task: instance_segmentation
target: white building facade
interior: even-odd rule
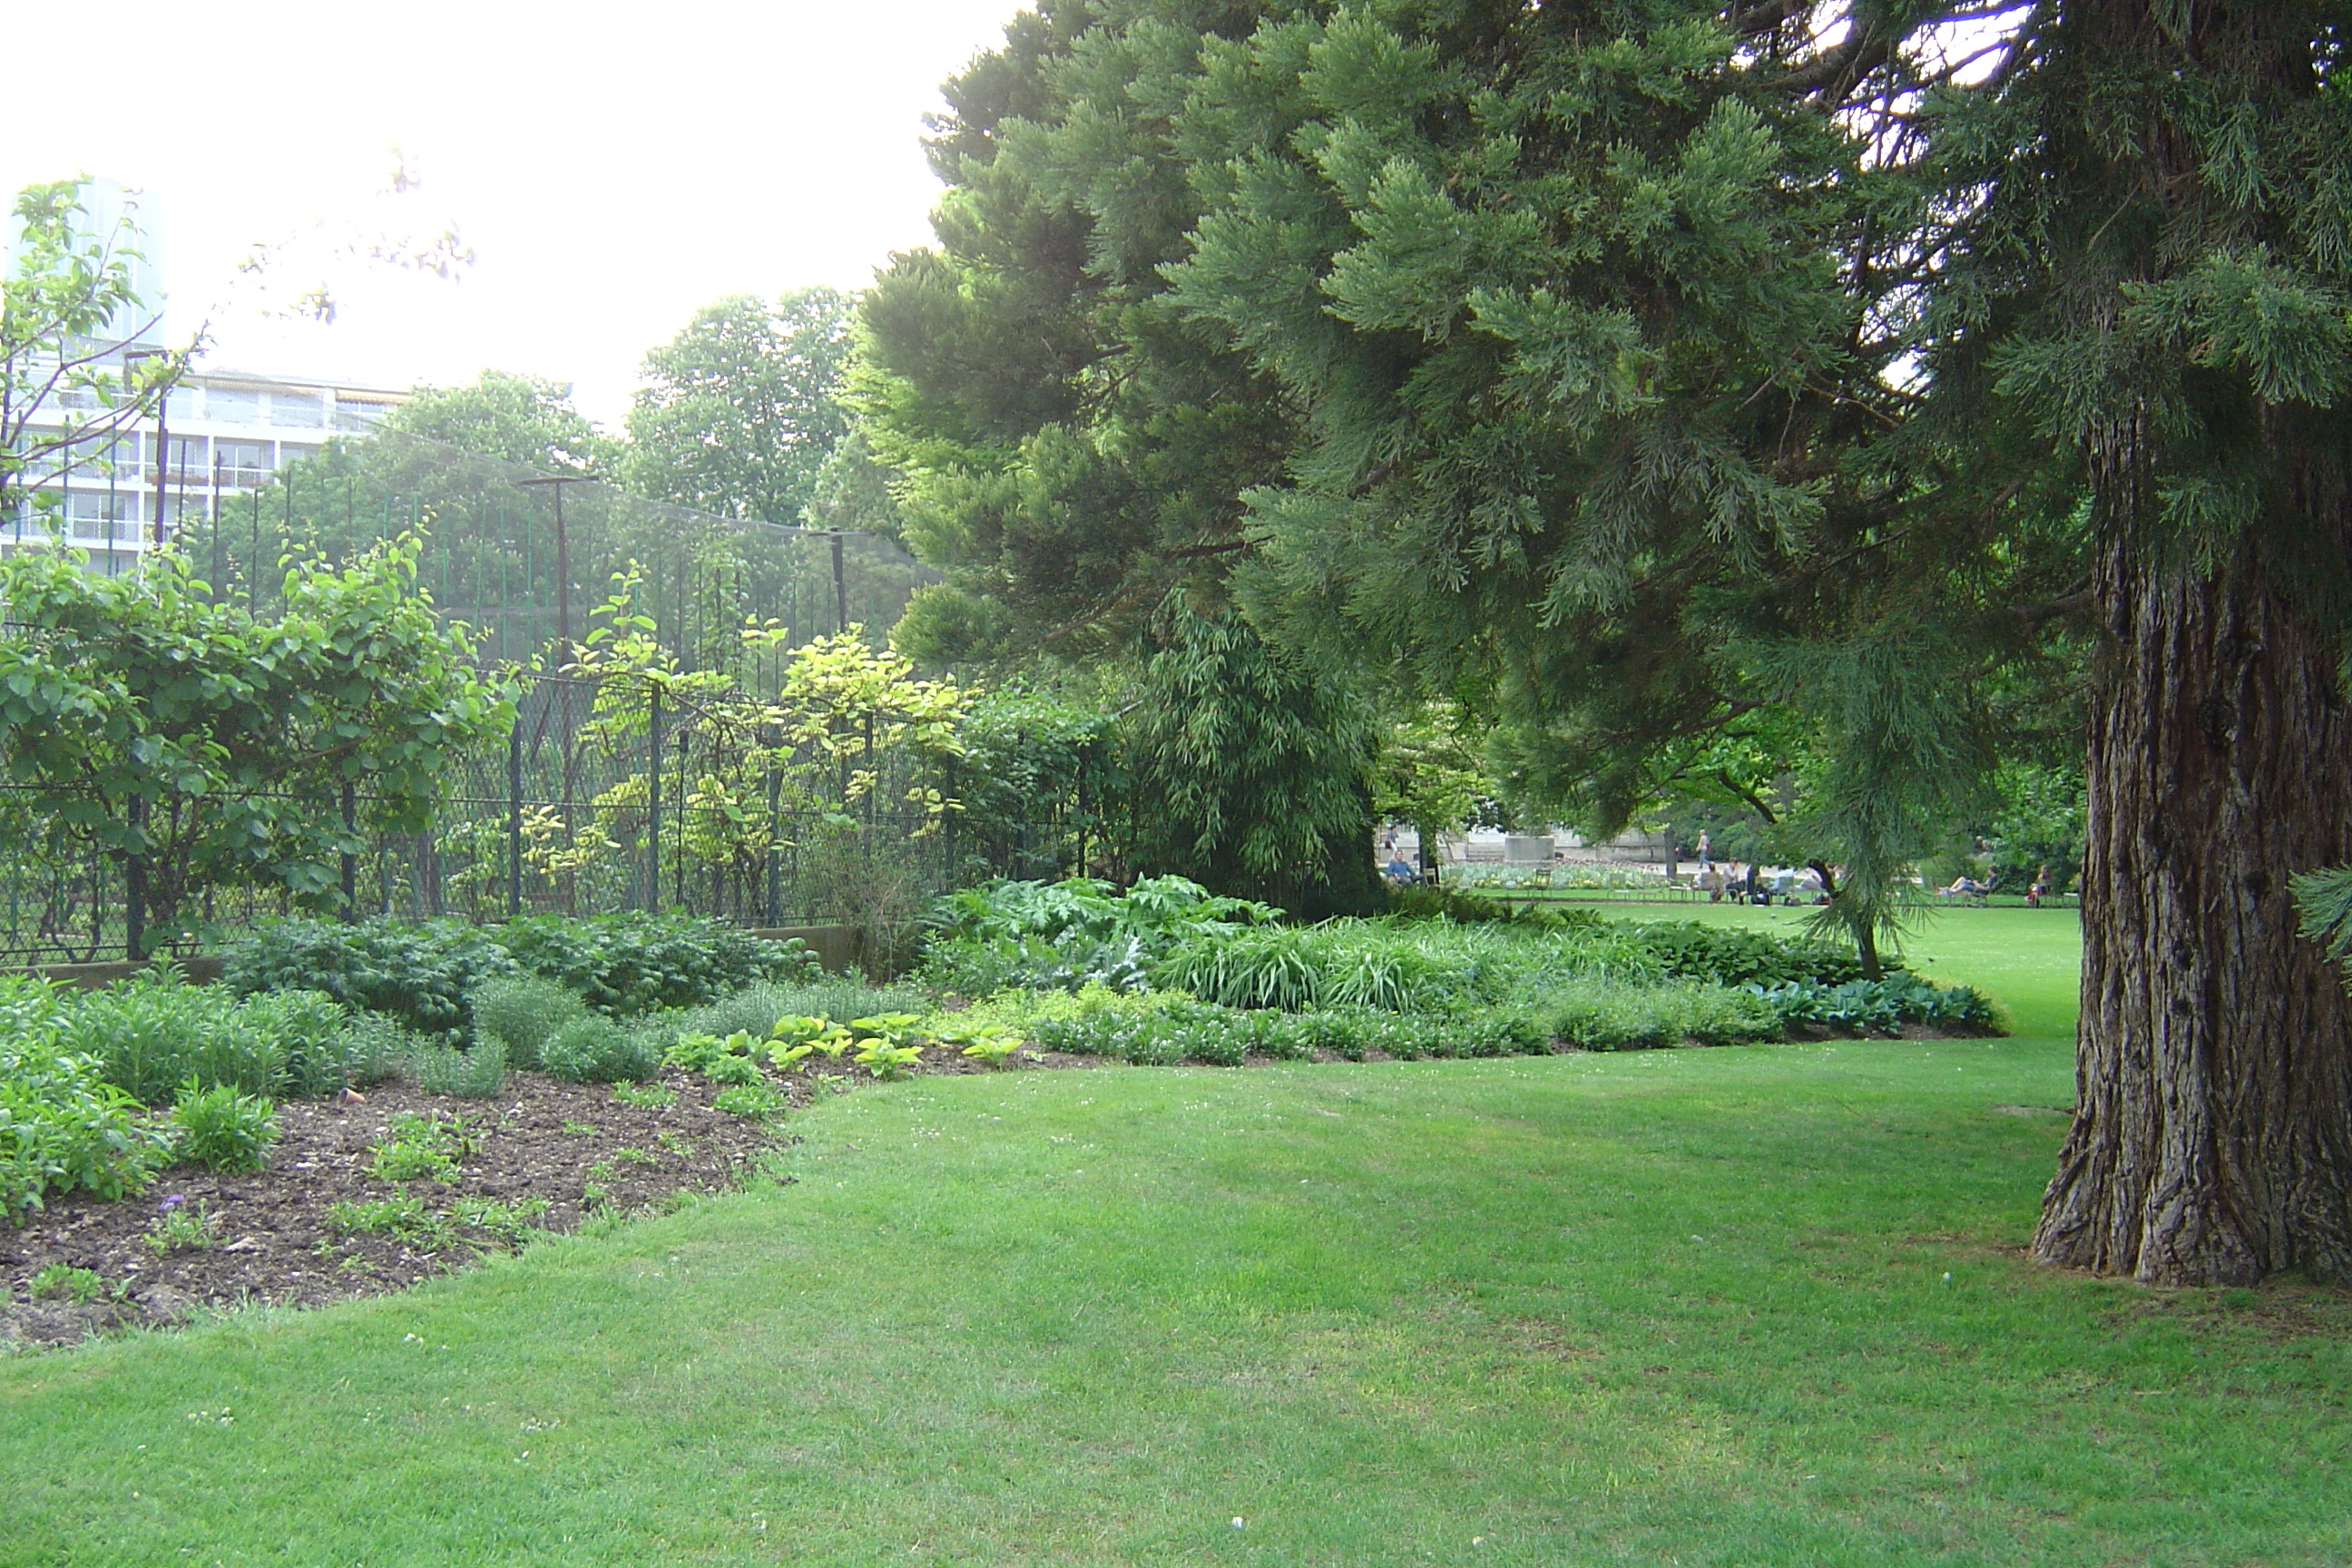
[[[310,378],[199,369],[185,374],[163,408],[129,427],[80,437],[70,451],[34,459],[0,493],[0,550],[44,542],[52,528],[99,561],[119,563],[212,515],[229,496],[258,488],[282,467],[316,453],[331,436],[368,433],[408,393]],[[122,306],[100,334],[64,352],[95,354],[87,366],[122,384],[125,368],[165,354],[164,237],[140,194],[102,177],[81,183],[76,238],[101,247],[125,268],[137,302]],[[24,420],[20,450],[47,453],[68,429],[111,422],[100,397],[90,390],[56,385]],[[19,366],[13,395],[40,396],[42,365]],[[16,273],[24,237],[12,226],[5,228],[6,277]]]
[[[41,542],[60,524],[66,542],[115,564],[176,536],[183,528],[215,515],[231,497],[261,487],[281,467],[316,454],[335,435],[364,435],[409,395],[404,392],[317,380],[208,371],[190,373],[169,395],[159,415],[110,435],[90,435],[77,442],[70,465],[55,460],[20,476],[13,516],[0,519],[0,549]],[[68,392],[58,395],[29,433],[34,438],[103,415],[94,395]]]

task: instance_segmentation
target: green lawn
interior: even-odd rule
[[[1929,910],[1917,933],[1906,943],[1906,961],[1924,975],[1942,983],[1969,983],[1997,997],[2006,1008],[2012,1032],[2021,1037],[2071,1037],[2077,1008],[2082,943],[2079,914],[2074,908],[1962,907]],[[1609,918],[1630,921],[1694,921],[1748,926],[1787,935],[1799,934],[1811,909],[1700,902],[1675,905],[1593,904]]]
[[[2067,1047],[2047,1035],[1993,1042],[1840,1045],[1496,1061],[1013,1074],[862,1089],[798,1118],[793,1178],[383,1300],[310,1314],[243,1314],[196,1330],[0,1363],[0,1563],[1043,1563],[2322,1564],[2352,1561],[2343,1404],[2352,1384],[2346,1298],[2297,1286],[2161,1295],[2036,1270],[2019,1258],[2071,1092]],[[1918,945],[1930,971],[1986,982],[2037,1028],[2060,1026],[2071,918],[1958,915]]]

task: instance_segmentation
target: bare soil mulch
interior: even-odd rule
[[[648,1084],[676,1097],[667,1108],[633,1106],[616,1099],[612,1085],[573,1083],[530,1072],[510,1073],[498,1097],[462,1100],[395,1080],[366,1089],[362,1103],[293,1100],[278,1107],[281,1135],[264,1172],[230,1175],[191,1167],[168,1169],[143,1196],[109,1204],[81,1193],[55,1197],[18,1229],[0,1224],[0,1347],[68,1343],[112,1328],[182,1323],[201,1310],[254,1303],[309,1306],[398,1289],[515,1245],[513,1234],[449,1224],[388,1233],[352,1230],[331,1220],[333,1206],[415,1198],[428,1215],[446,1217],[463,1198],[515,1205],[539,1231],[571,1233],[593,1213],[656,1210],[683,1193],[715,1192],[739,1184],[765,1152],[789,1140],[777,1122],[715,1110],[716,1084],[673,1068]],[[462,1121],[480,1143],[450,1181],[382,1182],[370,1173],[373,1149],[399,1112]],[[51,1264],[95,1271],[106,1289],[90,1301],[35,1298],[31,1281]],[[152,1239],[168,1206],[209,1216],[213,1246],[160,1250]],[[796,1073],[780,1083],[793,1105],[804,1104],[826,1079]]]

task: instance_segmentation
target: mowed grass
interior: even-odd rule
[[[195,1329],[0,1363],[0,1563],[1047,1563],[2316,1564],[2352,1562],[2343,1402],[2352,1381],[2345,1298],[2300,1285],[2160,1295],[2033,1268],[2020,1257],[2071,1093],[2067,1046],[2050,1036],[1989,1042],[1875,1043],[1472,1062],[1006,1074],[861,1089],[797,1118],[793,1178],[378,1300],[310,1314],[244,1313]],[[1963,949],[1936,933],[1933,971],[1970,978]]]
[[[1970,984],[1996,997],[2003,1006],[2011,1031],[2021,1037],[2072,1036],[2078,1006],[2082,939],[2079,913],[2073,908],[1959,907],[1925,909],[1917,931],[1903,942],[1904,961],[1918,973],[1941,984]],[[1633,921],[1689,921],[1745,926],[1789,936],[1800,936],[1811,908],[1699,903],[1664,905],[1588,904],[1611,919]]]

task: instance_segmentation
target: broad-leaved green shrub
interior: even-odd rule
[[[1769,932],[1689,921],[1636,923],[1622,928],[1627,937],[1660,959],[1668,976],[1724,985],[1770,984],[1801,982],[1837,984],[1862,977],[1859,960],[1852,951],[1824,942],[1780,937]]]
[[[524,969],[556,981],[609,1018],[628,1018],[658,1009],[692,1007],[759,982],[812,980],[822,971],[813,954],[799,941],[772,942],[717,921],[656,913],[626,913],[575,919],[550,915],[524,917],[497,929],[494,940]]]
[[[1092,984],[1127,992],[1144,989],[1148,966],[1178,944],[1203,933],[1272,921],[1281,910],[1252,900],[1215,896],[1186,878],[1170,876],[1142,879],[1123,893],[1108,882],[1076,878],[1058,882],[1005,881],[949,894],[937,903],[930,918],[934,930],[918,973],[929,989],[973,996],[1010,987],[1077,990]]]
[[[1939,987],[1913,975],[1894,975],[1876,982],[1854,980],[1833,985],[1801,982],[1747,987],[1748,993],[1786,1022],[1813,1024],[1883,1036],[1894,1036],[1904,1024],[1916,1024],[1965,1032],[1993,1032],[1999,1026],[1998,1011],[1987,996],[1969,986]]]
[[[459,1038],[468,1024],[465,997],[489,977],[517,973],[515,961],[485,931],[454,920],[411,921],[378,918],[352,924],[298,918],[267,921],[224,952],[223,984],[238,995],[301,988],[320,991],[349,1006],[386,1014],[420,1033]]]
[[[45,1194],[80,1190],[111,1201],[142,1190],[171,1153],[168,1131],[147,1121],[138,1101],[102,1077],[95,1059],[65,1048],[65,997],[44,979],[0,976],[0,1211],[15,1223],[43,1204]]]

